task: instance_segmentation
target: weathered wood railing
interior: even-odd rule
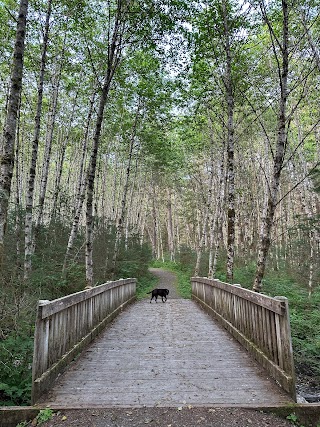
[[[32,403],[36,402],[43,393],[49,389],[53,382],[62,371],[67,364],[71,362],[78,353],[94,339],[105,326],[109,322],[127,305],[135,300],[136,286],[136,279],[123,279],[111,282],[58,299],[51,301],[39,301],[35,330],[33,366],[32,377]]]
[[[212,315],[246,348],[277,382],[296,400],[295,374],[291,341],[291,336],[287,298],[283,297],[272,298],[243,288],[239,285],[232,285],[215,280],[197,277],[191,279],[192,285],[192,298],[198,302],[208,312]]]

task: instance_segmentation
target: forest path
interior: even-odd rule
[[[149,270],[153,275],[157,277],[159,281],[158,282],[157,287],[160,288],[164,288],[169,289],[169,294],[168,298],[173,299],[181,298],[178,293],[177,288],[177,278],[176,274],[167,270],[165,270],[161,268],[149,268]]]
[[[220,405],[275,405],[290,401],[289,397],[280,389],[250,357],[248,353],[221,327],[217,324],[194,301],[177,298],[173,298],[169,295],[167,302],[149,303],[149,299],[144,299],[130,306],[115,319],[112,323],[70,367],[68,371],[60,377],[48,395],[39,403],[54,408],[159,407],[201,406]],[[160,281],[159,285],[164,286],[166,282]]]

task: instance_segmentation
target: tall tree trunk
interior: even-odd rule
[[[48,122],[45,150],[43,166],[41,180],[40,191],[38,205],[38,215],[36,225],[36,230],[38,231],[43,220],[45,197],[46,197],[47,185],[49,173],[50,164],[53,138],[56,116],[57,111],[59,90],[62,68],[62,61],[58,67],[58,72],[54,82],[54,86],[52,98],[52,104]],[[62,57],[64,56],[64,46],[63,48]]]
[[[125,245],[126,251],[128,248],[128,242],[130,230],[131,230],[135,227],[137,222],[136,218],[138,214],[136,213],[137,209],[134,209],[134,196],[136,195],[138,200],[140,197],[140,190],[138,180],[138,165],[140,158],[140,141],[137,145],[137,150],[135,158],[134,175],[133,175],[131,188],[128,206],[127,212],[131,213],[126,215],[125,238]],[[141,208],[140,204],[139,206],[140,210]]]
[[[16,183],[15,206],[15,224],[16,246],[16,266],[19,271],[21,270],[21,248],[22,220],[22,184],[20,176],[22,176],[21,172],[20,167],[19,157],[24,158],[20,154],[20,146],[23,145],[23,140],[20,144],[20,107],[19,105],[17,121],[17,138],[15,154],[15,179]]]
[[[225,182],[226,184],[225,175],[225,168],[224,147],[222,147],[221,160],[220,164],[219,177],[218,194],[215,211],[212,215],[210,227],[210,238],[209,259],[208,274],[208,278],[214,278],[216,271],[216,265],[218,253],[220,238],[221,234],[219,231],[222,225],[221,212],[222,214],[222,205],[224,201],[225,195]]]
[[[279,81],[281,93],[279,102],[278,127],[276,150],[274,158],[273,173],[272,179],[269,191],[267,209],[263,222],[260,238],[256,272],[253,287],[253,291],[260,292],[262,288],[262,280],[264,276],[271,239],[271,233],[275,212],[282,168],[285,154],[288,129],[287,128],[287,116],[286,112],[287,106],[288,89],[289,53],[288,42],[289,44],[289,17],[288,4],[286,0],[282,0],[282,5],[283,21],[282,25],[283,37],[281,48],[282,65],[279,62]],[[263,5],[262,13],[267,21],[273,44],[275,55],[277,55],[274,43],[272,28],[267,16]]]
[[[211,152],[210,159],[211,157],[210,166],[210,174],[208,188],[208,193],[206,196],[206,203],[203,217],[203,221],[201,231],[200,238],[197,249],[197,255],[194,276],[199,276],[200,265],[202,254],[205,247],[206,241],[206,236],[208,224],[211,212],[212,205],[213,183],[214,170],[213,151],[213,139],[211,142]]]
[[[173,224],[172,203],[172,196],[171,189],[167,188],[167,221],[168,227],[167,225],[168,235],[168,247],[170,255],[170,259],[171,261],[175,261],[175,249],[174,228]]]
[[[73,105],[70,119],[66,135],[63,139],[63,143],[62,141],[61,146],[57,168],[53,198],[53,203],[51,215],[51,221],[56,219],[58,204],[58,199],[61,188],[61,179],[65,156],[67,145],[69,140],[75,113],[78,94],[78,90],[73,101]]]
[[[26,30],[26,21],[28,9],[28,0],[20,0],[19,13],[17,22],[17,26],[11,79],[10,90],[7,113],[3,135],[3,144],[0,162],[0,267],[3,262],[4,254],[4,240],[6,229],[9,201],[11,190],[11,184],[13,173],[14,164],[15,144],[17,121],[17,117],[22,86],[23,66]]]
[[[80,219],[81,214],[85,197],[86,187],[87,181],[84,175],[85,161],[87,154],[87,145],[90,126],[92,118],[94,104],[96,93],[94,93],[90,100],[90,104],[85,132],[83,140],[81,161],[80,166],[77,188],[76,196],[75,205],[73,212],[73,220],[66,251],[63,265],[62,272],[63,276],[65,276],[67,265],[68,260],[74,244],[78,231]]]
[[[115,273],[120,243],[123,236],[123,231],[126,217],[127,205],[127,198],[129,186],[129,181],[130,177],[132,160],[133,156],[133,152],[136,135],[137,126],[140,112],[140,100],[139,98],[136,113],[133,125],[130,139],[130,143],[128,159],[128,164],[127,164],[125,180],[123,193],[121,203],[121,211],[117,226],[115,242],[114,251],[112,262],[112,268],[113,274]]]
[[[156,201],[156,194],[155,183],[153,180],[152,187],[152,214],[153,224],[151,238],[152,246],[153,256],[155,259],[159,259],[158,252],[157,247],[158,249],[158,237],[159,239],[158,232],[158,222],[157,218]]]
[[[86,287],[93,287],[93,202],[94,186],[96,171],[97,157],[99,144],[104,111],[112,80],[117,67],[120,61],[121,55],[123,30],[124,32],[122,17],[123,12],[122,9],[124,6],[122,0],[118,0],[117,8],[112,35],[108,48],[107,68],[102,88],[97,115],[91,155],[89,164],[86,197],[86,245],[85,254],[86,276]]]
[[[227,228],[227,265],[226,278],[228,282],[233,282],[234,258],[235,232],[235,187],[234,164],[234,98],[232,76],[232,59],[230,41],[230,32],[226,5],[226,1],[223,0],[222,4],[224,25],[226,64],[226,72],[224,82],[226,92],[227,112],[228,116],[227,127],[227,172],[228,194]]]
[[[34,191],[38,153],[39,138],[40,134],[43,99],[44,77],[45,73],[47,50],[49,35],[49,27],[52,5],[52,0],[48,0],[48,5],[45,24],[41,60],[38,88],[38,96],[35,120],[34,136],[32,146],[31,162],[30,167],[29,174],[28,187],[26,197],[25,231],[25,243],[24,266],[24,279],[26,280],[29,276],[32,266],[33,240],[33,209]]]

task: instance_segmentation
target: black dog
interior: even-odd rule
[[[151,303],[153,298],[155,298],[156,303],[157,301],[157,297],[160,296],[161,296],[162,300],[162,302],[166,302],[167,298],[168,293],[169,295],[169,290],[167,289],[163,289],[157,288],[148,293],[152,293],[152,296],[150,302]]]

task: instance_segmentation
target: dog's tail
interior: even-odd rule
[[[153,292],[151,291],[146,294],[151,294]]]

